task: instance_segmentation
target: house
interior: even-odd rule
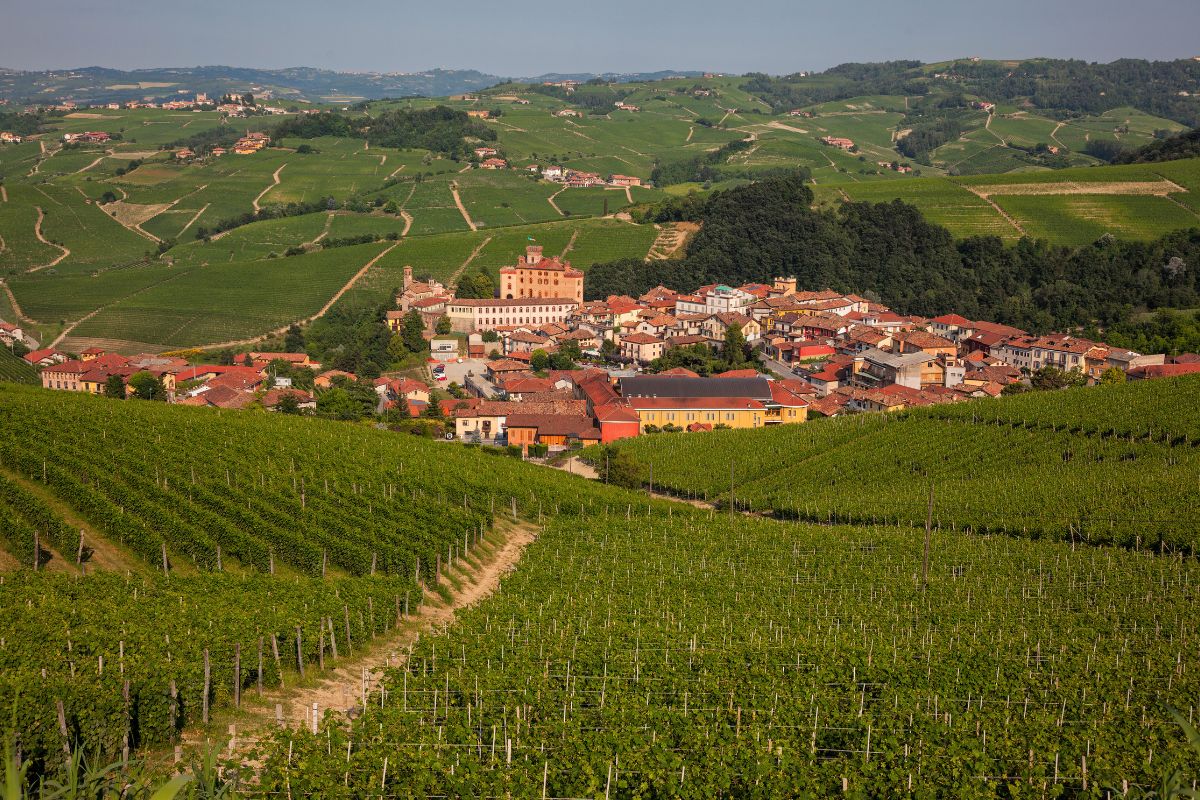
[[[302,368],[320,369],[320,364],[314,361],[305,353],[277,352],[261,352],[251,351],[248,355],[253,362],[260,362],[265,366],[274,361],[286,361],[291,367]]]
[[[582,113],[573,109],[565,108],[554,112],[554,116],[559,118],[578,117],[583,117]]]
[[[558,166],[547,166],[541,170],[541,174],[544,179],[554,181],[559,181],[563,179],[564,175],[564,171],[562,167]]]
[[[543,257],[543,246],[531,245],[526,248],[526,255],[519,257],[516,265],[499,269],[500,297],[507,299],[524,298],[568,298],[579,304],[583,303],[584,283],[584,273],[572,267],[569,261],[561,260],[557,257]]]
[[[903,354],[921,352],[935,356],[943,356],[949,359],[954,359],[957,355],[957,345],[949,340],[923,330],[915,330],[897,334],[894,338],[899,352]]]
[[[508,445],[526,446],[532,444],[542,444],[554,448],[563,448],[577,443],[583,446],[598,444],[602,438],[602,432],[596,425],[591,417],[585,414],[571,415],[545,414],[512,414],[507,417],[505,423]]]
[[[1012,337],[991,348],[991,354],[1010,365],[1032,372],[1049,365],[1065,371],[1079,371],[1089,378],[1098,379],[1104,370],[1108,368],[1107,359],[1108,348],[1104,345],[1067,334],[1051,334],[1044,336],[1020,336]]]
[[[332,387],[333,383],[336,378],[343,378],[352,383],[357,382],[357,376],[352,373],[341,370],[332,369],[324,372],[314,378],[314,384],[317,388],[328,389]]]
[[[609,183],[614,186],[623,187],[637,187],[642,185],[642,181],[639,177],[614,174],[610,176]]]
[[[23,137],[14,133],[6,131],[2,131],[0,134],[0,143],[18,144],[23,141]]]
[[[640,107],[636,105],[628,104],[622,101],[617,101],[614,105],[619,110],[634,112],[640,112]]]
[[[601,434],[601,442],[608,443],[622,439],[637,436],[641,431],[641,415],[624,401],[612,401],[594,409],[592,413]]]
[[[285,388],[283,389],[273,389],[265,393],[261,400],[263,408],[273,412],[278,410],[278,406],[285,397],[293,397],[297,402],[297,409],[304,411],[316,410],[316,398],[308,393],[297,389]]]
[[[762,329],[759,323],[744,314],[733,312],[714,313],[704,321],[702,328],[704,335],[708,338],[710,347],[718,350],[724,347],[726,334],[729,328],[734,327],[739,329],[747,343],[752,343],[761,338]]]
[[[475,156],[481,159],[485,159],[497,156],[499,152],[496,148],[488,147],[487,146],[474,148]]]
[[[466,112],[469,118],[484,119],[490,119],[490,111],[481,109],[468,109]]]
[[[848,151],[855,148],[855,143],[851,139],[843,137],[828,136],[820,137],[820,142],[829,146]]]
[[[930,319],[928,327],[929,332],[957,343],[971,336],[975,331],[975,323],[959,315],[951,313]]]
[[[622,336],[619,343],[620,353],[624,359],[642,364],[647,364],[661,356],[664,350],[664,338],[647,333],[635,333]]]
[[[871,348],[854,357],[853,383],[864,388],[879,388],[893,384],[897,384],[919,390],[931,386],[953,386],[961,383],[965,372],[964,368],[947,363],[936,355],[920,350],[907,353],[891,353]]]
[[[40,368],[63,363],[67,361],[67,355],[61,351],[51,348],[44,348],[26,353],[22,358],[32,366]]]
[[[481,162],[480,167],[481,169],[490,170],[508,169],[508,164],[506,160],[499,158],[488,158]]]
[[[435,337],[430,340],[430,357],[437,361],[444,362],[452,361],[458,358],[459,352],[459,340],[455,338]]]
[[[472,407],[456,409],[454,418],[456,436],[461,439],[492,443],[505,437],[507,420],[510,415],[556,415],[581,416],[586,414],[586,403],[581,400],[557,400],[546,402],[516,402],[481,400]]]
[[[1173,377],[1178,377],[1183,375],[1200,374],[1200,363],[1176,363],[1172,364],[1154,364],[1136,367],[1130,370],[1127,377],[1131,380],[1142,380]]]
[[[390,378],[382,376],[374,381],[375,390],[383,399],[394,401],[402,399],[428,403],[430,399],[430,392],[429,387],[419,381],[408,378]]]

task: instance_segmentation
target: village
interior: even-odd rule
[[[1200,373],[1200,355],[1140,354],[1067,333],[1035,335],[1011,326],[949,314],[928,318],[900,314],[853,293],[799,289],[794,278],[776,277],[771,284],[706,285],[685,294],[661,285],[642,294],[585,301],[585,274],[560,257],[545,256],[541,246],[531,244],[514,265],[500,269],[498,297],[482,299],[457,298],[453,290],[434,280],[418,281],[406,266],[402,288],[384,322],[397,337],[409,320],[418,320],[429,347],[427,366],[418,373],[386,374],[368,382],[346,371],[325,369],[305,352],[249,351],[224,364],[197,364],[177,355],[144,353],[128,357],[93,346],[76,355],[41,346],[17,326],[0,321],[0,343],[20,349],[45,388],[121,397],[153,397],[182,405],[304,413],[316,411],[322,391],[352,386],[375,391],[374,413],[388,417],[439,419],[444,437],[472,443],[558,450],[655,433],[765,427],[864,412],[888,412],[1020,392],[1046,373],[1068,377],[1070,386]],[[298,370],[312,378],[308,380],[292,385]]]

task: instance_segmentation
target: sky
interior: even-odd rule
[[[1200,0],[824,0],[668,0],[458,0],[454,2],[395,0],[37,0],[0,2],[0,67],[31,70],[99,66],[127,69],[172,66],[223,65],[264,68],[307,66],[348,71],[406,72],[432,68],[473,69],[507,77],[525,77],[551,72],[638,72],[665,69],[784,74],[800,70],[820,70],[843,62],[906,59],[933,61],[976,55],[986,58],[1069,57],[1101,62],[1126,57],[1163,60],[1200,55]]]

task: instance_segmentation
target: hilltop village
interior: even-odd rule
[[[932,318],[902,315],[857,295],[829,290],[801,290],[793,278],[776,278],[771,284],[707,285],[685,292],[661,285],[641,295],[585,300],[585,272],[531,244],[514,265],[500,269],[498,297],[460,298],[441,282],[415,280],[411,266],[404,269],[403,286],[384,322],[397,337],[414,328],[430,348],[426,369],[405,374],[386,374],[368,382],[345,370],[325,370],[305,352],[250,351],[225,364],[199,364],[171,354],[119,355],[95,346],[75,355],[39,346],[17,326],[0,322],[0,342],[20,347],[47,389],[158,399],[185,405],[304,413],[317,410],[321,392],[351,386],[375,392],[375,412],[387,418],[436,418],[446,437],[483,444],[555,449],[617,440],[650,433],[763,427],[862,412],[888,412],[1043,388],[1146,379],[1200,372],[1200,356],[1137,353],[1065,333],[1034,335],[1010,326],[948,314]]]

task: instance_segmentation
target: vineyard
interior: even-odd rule
[[[0,562],[21,572],[0,577],[0,607],[23,610],[0,617],[0,707],[18,713],[24,755],[56,765],[64,742],[81,742],[106,754],[166,743],[259,680],[275,687],[283,673],[313,663],[398,624],[428,587],[493,536],[492,521],[500,515],[539,516],[544,513],[577,513],[588,488],[563,473],[529,468],[517,462],[370,428],[248,412],[220,413],[90,397],[0,384]],[[437,469],[429,466],[430,447],[440,447]]]
[[[251,760],[262,768],[245,796],[711,797],[722,796],[1104,797],[1108,787],[1148,787],[1176,768],[1195,776],[1200,762],[1169,713],[1196,716],[1195,650],[1200,639],[1193,504],[1200,420],[1195,378],[1046,394],[755,431],[644,437],[620,446],[654,469],[654,485],[729,506],[724,464],[734,461],[734,506],[799,519],[769,519],[670,502],[464,447],[368,427],[254,412],[225,413],[0,385],[0,543],[7,568],[0,580],[0,632],[0,705],[15,723],[21,755],[47,775],[80,745],[114,757],[159,748],[266,691],[291,686],[407,623],[413,606],[497,543],[499,521],[516,517],[541,533],[493,597],[461,612],[445,631],[418,639],[348,719],[329,711],[315,732],[261,730]],[[934,524],[927,540],[923,524],[931,481],[935,489]]]
[[[320,733],[282,733],[266,748],[263,783],[248,796],[298,793],[326,796],[682,797],[748,796],[973,797],[1103,797],[1102,787],[1154,784],[1158,774],[1198,765],[1166,711],[1170,703],[1195,719],[1196,569],[1194,562],[1055,543],[935,534],[928,563],[928,588],[922,588],[922,534],[886,527],[829,528],[642,507],[635,517],[605,504],[581,520],[554,521],[527,553],[520,569],[488,604],[467,612],[445,636],[423,639],[351,725],[328,719]]]
[[[643,479],[660,490],[729,507],[731,499],[736,508],[821,523],[924,525],[931,486],[936,496],[935,523],[944,528],[1195,552],[1200,548],[1200,521],[1193,512],[1200,469],[1200,383],[1196,377],[966,403],[887,415],[865,415],[755,431],[720,431],[704,436],[642,436],[621,445],[641,463]]]

